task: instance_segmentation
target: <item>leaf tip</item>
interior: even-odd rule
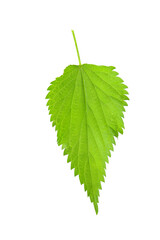
[[[96,214],[97,216],[98,214],[98,204],[94,202],[94,207]]]

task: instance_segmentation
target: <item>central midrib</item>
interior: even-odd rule
[[[84,101],[85,107],[85,112],[86,124],[86,128],[87,144],[87,152],[89,165],[91,177],[92,187],[92,189],[94,201],[96,204],[96,200],[94,195],[93,186],[93,180],[90,164],[90,160],[89,156],[88,152],[89,154],[88,139],[88,128],[87,121],[88,123],[87,114],[87,104],[86,102],[87,96],[85,88],[85,83],[83,77],[81,67],[82,67],[82,65],[79,69],[81,76],[83,89],[82,93],[83,92]]]

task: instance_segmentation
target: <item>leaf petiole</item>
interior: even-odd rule
[[[79,61],[79,65],[81,65],[81,62],[78,48],[76,39],[75,34],[73,29],[72,31],[73,36],[75,44],[75,45],[77,52],[78,59]]]

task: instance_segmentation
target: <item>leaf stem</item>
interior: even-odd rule
[[[72,32],[75,44],[76,49],[79,62],[79,65],[81,65],[81,62],[78,48],[76,39],[75,34],[73,29]]]

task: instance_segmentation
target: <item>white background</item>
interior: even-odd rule
[[[0,240],[29,240],[94,239],[123,240],[160,239],[160,146],[159,142],[160,130],[160,45],[160,9],[158,0],[146,1],[139,0],[131,1],[127,0],[97,1],[55,0],[48,1],[24,0],[1,0],[0,5],[0,142]],[[50,82],[62,74],[65,67],[71,64],[79,64],[72,36],[71,29],[75,30],[82,63],[90,63],[100,65],[114,65],[129,88],[130,100],[125,115],[125,133],[119,137],[107,169],[107,176],[100,195],[99,212],[97,216],[78,179],[70,169],[70,164],[67,164],[60,147],[56,144],[56,132],[51,126],[45,99]]]

